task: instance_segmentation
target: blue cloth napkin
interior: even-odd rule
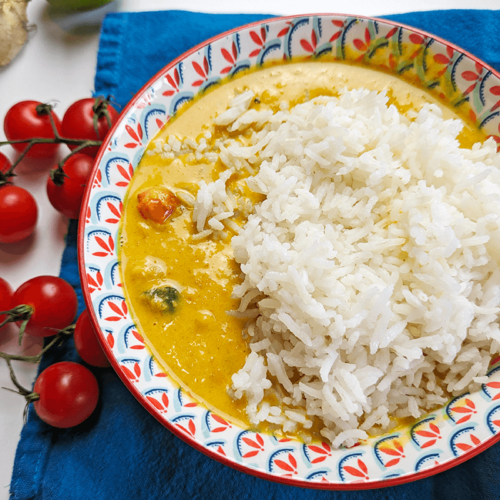
[[[342,492],[307,490],[273,483],[238,472],[205,456],[177,438],[150,416],[134,398],[111,369],[92,369],[100,384],[101,396],[99,406],[89,420],[74,429],[59,430],[42,423],[31,409],[18,446],[11,485],[11,498],[17,500],[116,500],[202,499],[215,500],[284,499],[415,500],[487,500],[500,499],[500,443],[467,462],[436,476],[404,485],[372,491]],[[261,15],[212,15],[175,11],[159,12],[109,14],[103,22],[95,82],[95,93],[113,95],[122,107],[144,83],[167,63],[194,45],[231,28],[268,17]],[[387,17],[393,20],[420,28],[447,39],[468,50],[494,67],[500,70],[500,11],[449,11],[412,13]],[[71,221],[60,274],[77,289],[81,309],[83,305],[78,275],[76,246],[77,224]],[[73,341],[69,339],[64,345],[46,353],[40,365],[40,371],[58,360],[80,361],[75,351]]]

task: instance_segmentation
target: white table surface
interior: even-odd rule
[[[8,66],[0,70],[0,124],[10,106],[21,100],[32,99],[44,102],[58,100],[57,112],[61,116],[70,104],[80,98],[90,96],[93,85],[100,24],[105,14],[111,12],[180,9],[204,12],[225,13],[244,12],[251,13],[294,14],[318,12],[344,12],[348,8],[349,14],[370,15],[383,15],[402,12],[458,8],[481,9],[500,8],[500,0],[422,0],[415,2],[400,0],[350,0],[348,7],[345,0],[310,0],[305,3],[299,0],[253,0],[249,2],[236,2],[232,0],[145,0],[118,0],[98,10],[64,17],[55,17],[44,0],[31,0],[28,9],[29,22],[37,27],[31,32],[29,41],[17,58]],[[53,209],[46,196],[45,185],[48,170],[52,165],[52,161],[48,164],[21,164],[15,183],[28,189],[36,198],[39,208],[39,220],[36,232],[31,238],[17,244],[0,245],[0,276],[5,279],[15,288],[28,279],[43,274],[58,275],[68,220]],[[6,391],[0,391],[0,500],[7,500],[16,446],[22,426],[23,398]],[[19,348],[16,341],[17,328],[9,325],[2,330],[0,337],[0,351],[34,354],[40,349],[40,342],[27,336]],[[14,365],[19,378],[27,387],[34,381],[36,366],[19,362]],[[5,361],[0,359],[0,386],[12,387]],[[1,150],[13,160],[12,149],[5,147]],[[3,131],[0,131],[0,140],[4,140]]]

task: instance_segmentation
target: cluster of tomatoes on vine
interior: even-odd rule
[[[36,160],[54,157],[63,143],[72,151],[52,169],[47,179],[47,195],[53,207],[71,219],[78,218],[85,188],[98,150],[118,115],[107,99],[99,97],[82,99],[72,104],[60,120],[51,105],[33,101],[23,101],[11,107],[4,118],[4,130],[7,141],[0,142],[0,146],[10,145],[19,153],[13,164],[0,151],[0,243],[14,243],[29,237],[35,229],[38,216],[37,202],[28,191],[13,184],[16,166],[26,157]],[[87,310],[80,315],[77,322],[73,324],[78,308],[78,299],[73,287],[63,279],[52,276],[39,276],[25,282],[15,292],[4,279],[0,278],[0,332],[7,323],[16,323],[19,327],[19,343],[25,334],[36,337],[51,337],[37,356],[26,356],[0,352],[0,357],[7,362],[15,391],[24,396],[28,404],[33,403],[36,412],[41,419],[52,426],[63,428],[77,425],[89,417],[96,407],[99,395],[98,383],[93,373],[82,364],[64,361],[49,366],[38,377],[32,391],[23,387],[16,378],[12,364],[13,360],[38,363],[45,352],[73,334],[76,350],[84,362],[94,367],[108,367],[109,363],[100,345]]]
[[[37,356],[25,356],[0,352],[0,358],[5,359],[9,368],[12,382],[17,388],[16,392],[24,396],[28,404],[33,403],[37,414],[44,421],[50,425],[61,428],[71,427],[80,424],[92,414],[98,402],[99,390],[97,381],[93,373],[80,363],[64,361],[53,364],[44,370],[38,377],[32,391],[25,388],[17,381],[12,365],[12,361],[39,362],[43,354],[52,347],[63,342],[72,334],[77,352],[84,362],[91,366],[104,368],[110,366],[99,342],[87,310],[83,311],[75,324],[73,324],[78,308],[78,299],[73,287],[66,281],[61,278],[52,276],[39,276],[26,281],[15,292],[4,279],[0,278],[0,331],[8,323],[16,323],[19,327],[19,342],[25,334],[35,337],[51,337]]]
[[[0,142],[0,146],[11,145],[19,154],[15,162],[11,163],[5,155],[0,152],[0,243],[13,243],[25,239],[34,232],[38,217],[38,208],[34,197],[24,188],[14,185],[15,168],[25,157],[33,159],[46,159],[55,156],[62,144],[66,144],[72,151],[52,169],[46,184],[48,198],[55,209],[72,219],[78,218],[85,187],[93,166],[94,159],[107,133],[118,117],[118,113],[110,104],[109,100],[102,97],[82,99],[77,101],[70,106],[61,120],[54,111],[52,105],[33,101],[22,101],[10,108],[4,119],[4,131],[7,141]]]

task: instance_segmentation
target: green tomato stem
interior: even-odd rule
[[[62,143],[70,145],[80,145],[84,143],[90,143],[87,145],[94,146],[100,146],[103,142],[99,140],[75,139],[67,138],[60,136],[56,138],[40,138],[24,139],[8,141],[0,141],[0,146],[3,146],[12,144],[33,143],[33,145],[38,144],[62,144]]]
[[[29,390],[22,386],[18,381],[15,375],[10,359],[6,359],[10,374],[11,380],[18,390],[16,391],[9,388],[3,387],[3,389],[22,395],[26,399],[26,404],[23,411],[23,424],[26,424],[29,405],[40,398],[40,395],[37,393]]]
[[[101,96],[95,98],[95,102],[92,109],[94,113],[93,118],[93,126],[97,137],[99,138],[98,123],[99,118],[103,116],[105,117],[109,128],[112,126],[111,120],[108,109],[107,109],[110,103],[110,95],[106,99]]]
[[[73,324],[58,332],[54,337],[37,355],[31,356],[27,356],[11,354],[0,351],[0,357],[8,361],[12,360],[21,361],[32,363],[38,363],[45,352],[46,352],[53,346],[57,344],[61,344],[66,338],[74,333],[75,328],[76,324]]]
[[[33,307],[25,304],[21,304],[9,310],[5,311],[0,311],[0,315],[7,315],[6,319],[0,324],[0,328],[1,327],[10,322],[23,321],[27,319],[30,319],[34,311]]]
[[[74,145],[78,146],[58,163],[61,168],[69,158],[86,147],[99,146],[104,142],[102,141],[71,139],[58,136],[54,139],[48,138],[33,138],[29,140],[3,141],[0,142],[0,146],[18,143],[28,143],[28,145],[12,165],[6,173],[0,173],[0,187],[9,182],[9,178],[15,176],[14,170],[23,159],[32,147],[37,144],[60,144],[62,143],[70,145]]]
[[[25,388],[18,382],[15,373],[13,369],[12,364],[10,359],[6,359],[10,374],[11,379],[13,383],[16,387],[18,389],[19,393],[25,396],[31,393],[32,392]]]
[[[17,379],[12,365],[12,361],[23,361],[33,363],[39,363],[44,353],[57,344],[62,344],[67,337],[73,334],[76,326],[76,324],[72,324],[58,332],[50,342],[35,356],[24,356],[0,352],[0,358],[5,359],[8,366],[11,380],[17,389],[16,391],[10,388],[3,387],[3,389],[22,395],[26,401],[26,405],[23,412],[23,422],[26,423],[27,415],[29,404],[39,399],[40,395],[37,393],[29,390],[22,386]]]
[[[62,169],[65,163],[69,158],[78,153],[82,150],[89,146],[93,146],[102,144],[102,141],[85,141],[73,150],[65,157],[58,163],[58,168]],[[97,142],[100,144],[93,144]]]

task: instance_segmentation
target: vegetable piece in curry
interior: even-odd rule
[[[180,204],[179,199],[170,191],[164,187],[158,186],[141,191],[137,196],[138,203],[137,207],[144,219],[148,219],[160,224],[165,223],[175,211]]]

